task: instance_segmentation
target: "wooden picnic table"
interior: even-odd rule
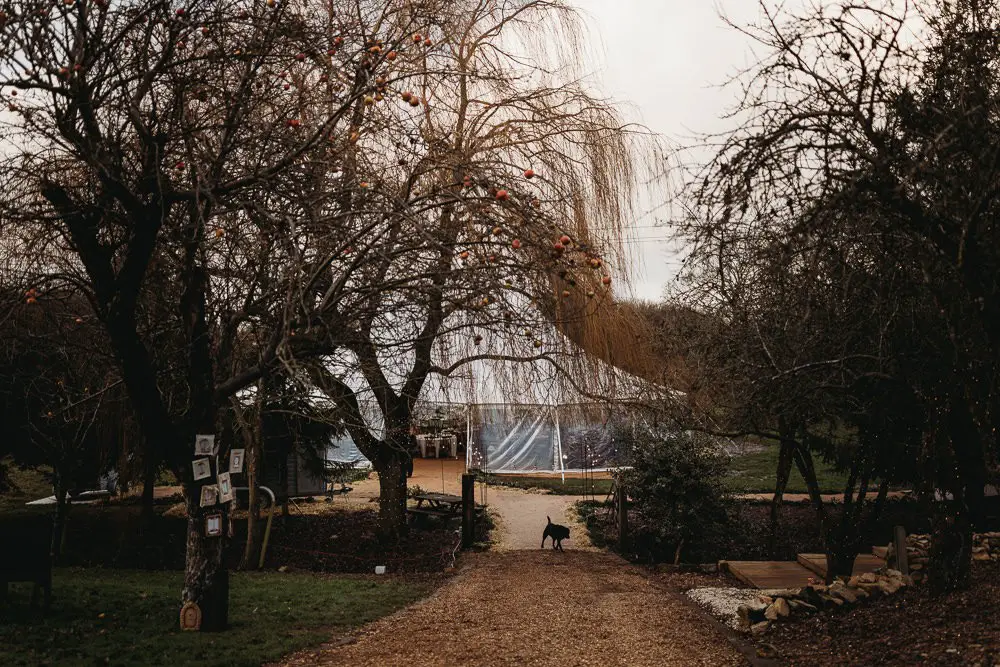
[[[462,497],[457,495],[442,493],[428,492],[413,496],[417,503],[416,506],[408,507],[407,511],[410,515],[421,516],[435,516],[446,520],[462,516]],[[476,511],[481,512],[484,507],[476,505]]]
[[[430,492],[413,496],[417,503],[416,509],[422,508],[432,510],[438,513],[453,515],[460,515],[462,507],[462,497],[457,495],[441,493]],[[426,508],[423,506],[426,502]]]

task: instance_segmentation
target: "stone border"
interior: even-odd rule
[[[907,586],[913,585],[913,579],[894,569],[887,569],[881,573],[867,573],[853,576],[847,581],[837,580],[829,585],[813,584],[800,588],[761,590],[756,602],[740,605],[737,610],[738,625],[742,630],[757,634],[765,633],[772,624],[790,618],[813,614],[832,609],[851,606],[865,599],[892,595]]]

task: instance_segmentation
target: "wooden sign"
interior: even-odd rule
[[[218,537],[222,535],[222,515],[219,513],[213,513],[205,516],[205,534],[209,537]]]
[[[206,434],[198,434],[195,439],[195,456],[212,456],[215,452],[214,435]]]
[[[238,474],[242,473],[244,462],[245,449],[233,449],[230,451],[229,470],[229,474]]]
[[[180,611],[180,628],[184,631],[199,631],[202,619],[202,613],[199,606],[195,603],[189,601],[184,604]]]
[[[218,487],[212,483],[201,487],[200,505],[201,507],[212,506],[216,505],[218,498]]]
[[[223,503],[231,502],[234,498],[234,492],[232,486],[230,473],[227,472],[223,473],[219,473],[218,478],[219,500]]]
[[[192,462],[193,472],[193,478],[195,481],[207,478],[211,476],[211,466],[209,458],[200,458]]]

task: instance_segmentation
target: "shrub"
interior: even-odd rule
[[[618,482],[628,493],[631,500],[632,546],[637,555],[646,555],[652,560],[671,560],[679,563],[682,553],[690,559],[697,556],[711,544],[717,543],[728,520],[727,501],[722,481],[725,470],[725,460],[709,439],[703,436],[677,432],[666,432],[641,427],[619,435],[618,439],[624,443],[628,468],[618,472]]]

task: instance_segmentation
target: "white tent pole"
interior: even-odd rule
[[[561,434],[559,418],[558,404],[554,406],[555,420],[555,431],[557,447],[557,453],[561,474],[562,483],[565,484],[565,466],[561,444]]]

